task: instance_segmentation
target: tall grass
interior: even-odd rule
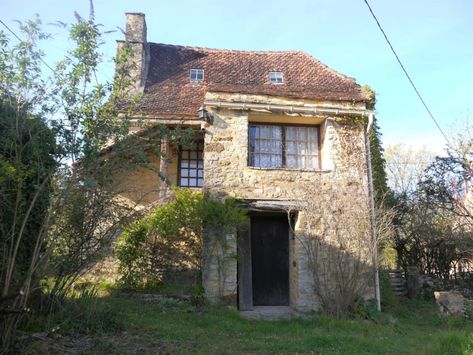
[[[96,292],[89,289],[69,298],[56,313],[48,317],[38,315],[31,319],[24,330],[45,331],[79,337],[85,334],[91,341],[86,353],[157,353],[278,353],[355,354],[473,354],[473,322],[460,318],[438,318],[435,303],[420,300],[399,302],[388,311],[381,313],[359,312],[357,318],[349,320],[337,320],[329,316],[315,314],[307,318],[301,317],[290,320],[270,321],[245,319],[241,317],[237,310],[219,306],[205,304],[197,308],[192,302],[175,299],[164,299],[138,300],[129,295],[125,297],[96,297]]]
[[[24,326],[24,330],[50,333],[73,334],[101,334],[107,332],[115,332],[124,329],[124,325],[120,319],[116,309],[104,298],[97,297],[98,289],[94,287],[90,288],[76,289],[60,304],[56,305],[56,309],[52,312],[47,314],[36,314],[31,317]]]

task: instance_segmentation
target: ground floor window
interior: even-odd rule
[[[178,175],[179,186],[184,187],[203,187],[203,153],[204,141],[195,141],[188,147],[180,147],[179,152],[179,177]]]

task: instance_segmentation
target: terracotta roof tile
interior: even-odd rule
[[[150,43],[150,64],[145,87],[145,95],[139,106],[142,112],[154,114],[196,115],[196,111],[203,104],[205,93],[210,90],[236,93],[259,94],[288,97],[342,101],[364,101],[360,85],[352,78],[343,75],[331,69],[306,53],[298,51],[263,52],[226,50],[190,47]],[[191,82],[188,76],[191,68],[204,69],[204,82]],[[283,71],[284,84],[273,84],[269,82],[269,71]]]

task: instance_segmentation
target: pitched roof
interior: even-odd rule
[[[202,106],[206,91],[214,91],[235,93],[258,94],[287,97],[325,100],[364,101],[360,85],[352,78],[343,75],[331,69],[306,53],[297,51],[263,52],[213,49],[150,43],[150,63],[144,91],[145,95],[139,105],[142,112],[151,114],[184,115],[196,115],[198,108]],[[269,80],[269,71],[283,71],[284,84],[272,84]],[[204,69],[204,81],[196,82],[189,79],[190,69]]]

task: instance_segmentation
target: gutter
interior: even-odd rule
[[[321,106],[309,106],[287,105],[266,104],[242,102],[231,102],[209,99],[204,101],[204,105],[209,107],[224,108],[240,110],[255,110],[278,111],[293,113],[317,115],[318,114],[347,115],[354,115],[364,117],[369,117],[374,114],[371,110],[362,109],[329,108]]]
[[[130,123],[138,127],[137,123],[144,123],[144,126],[149,125],[155,124],[170,125],[174,125],[178,124],[184,126],[202,126],[202,120],[193,118],[189,119],[176,119],[156,118],[152,118],[144,117],[142,118],[133,118],[129,119]]]
[[[374,189],[372,175],[371,149],[370,144],[369,135],[374,122],[374,114],[375,113],[371,112],[368,117],[368,123],[365,135],[365,145],[366,151],[368,186],[369,200],[370,208],[371,230],[372,246],[371,244],[373,254],[372,258],[374,275],[375,293],[376,307],[379,312],[381,311],[380,280],[379,282],[378,252],[376,224],[375,204],[374,197]]]

